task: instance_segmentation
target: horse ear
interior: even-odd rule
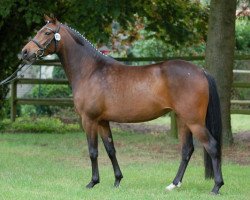
[[[51,12],[50,17],[52,21],[52,23],[56,23],[57,20],[53,13],[52,14]]]
[[[53,14],[50,14],[50,16],[47,16],[45,13],[44,15],[44,19],[46,23],[50,22],[51,23],[56,23],[57,19],[55,18]]]
[[[51,18],[45,14],[44,15],[44,21],[46,22],[51,21]]]

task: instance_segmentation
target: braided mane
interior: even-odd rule
[[[90,47],[97,52],[102,55],[107,57],[108,56],[104,54],[97,49],[89,40],[78,31],[66,25],[62,24],[62,25],[66,27],[67,30],[75,41],[76,42],[81,45],[83,46],[87,46],[86,45]]]

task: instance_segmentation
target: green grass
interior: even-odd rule
[[[148,123],[154,125],[166,125],[170,126],[171,122],[171,119],[168,113],[167,115],[166,115],[162,117],[157,118],[157,119],[149,121]]]
[[[246,131],[250,131],[250,122],[249,124],[250,119],[250,115],[246,115],[232,114],[231,117],[231,121],[232,129],[233,133],[243,132]]]
[[[114,177],[111,164],[101,143],[99,145],[99,166],[101,179],[101,183],[93,189],[89,190],[85,188],[91,177],[90,161],[89,161],[85,136],[83,133],[60,134],[0,134],[0,199],[7,200],[11,199],[19,200],[23,199],[28,200],[43,199],[63,199],[106,200],[129,199],[143,200],[162,199],[249,199],[250,195],[249,187],[250,183],[250,167],[237,165],[227,160],[223,167],[225,186],[222,187],[220,196],[215,197],[210,195],[209,192],[213,185],[213,181],[205,181],[203,172],[202,155],[201,151],[196,151],[187,170],[182,187],[176,191],[166,192],[165,187],[171,182],[175,175],[179,164],[179,153],[177,141],[168,137],[166,134],[150,135],[146,135],[127,133],[115,132],[114,137],[117,151],[117,155],[124,177],[121,183],[121,187],[117,189],[113,188]]]

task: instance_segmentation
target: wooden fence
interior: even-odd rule
[[[23,105],[21,104],[40,105],[73,105],[73,100],[70,98],[17,98],[17,85],[20,84],[61,84],[63,85],[68,84],[68,80],[52,79],[34,79],[21,78],[14,80],[11,84],[11,121],[15,121],[16,116],[17,112],[17,108],[16,108],[18,104]],[[204,56],[198,56],[196,57],[177,57],[165,58],[167,57],[153,58],[150,57],[146,58],[117,58],[117,60],[124,62],[130,62],[153,61],[160,61],[174,59],[180,59],[192,61],[200,61],[204,60]],[[34,65],[57,66],[61,66],[59,60],[39,60]],[[232,87],[235,88],[250,88],[250,82],[233,82]],[[231,104],[238,105],[250,106],[250,100],[231,100]],[[233,114],[250,114],[250,109],[232,109],[231,112]],[[173,112],[171,115],[171,128],[172,134],[176,135],[176,123],[175,118]],[[235,56],[235,60],[250,60],[250,55],[239,55]],[[250,71],[246,70],[233,70],[234,75],[239,74],[243,74],[250,75]]]

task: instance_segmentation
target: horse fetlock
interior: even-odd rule
[[[216,195],[220,194],[219,193],[220,188],[224,185],[224,182],[222,181],[220,182],[216,182],[211,192],[211,194]]]
[[[94,179],[96,180],[92,179],[89,184],[86,185],[86,188],[90,189],[94,187],[95,185],[99,183],[99,179]]]
[[[215,195],[219,195],[220,194],[219,191],[219,187],[215,186],[210,193],[210,194]]]
[[[114,188],[115,186],[116,188],[120,186],[120,181],[122,180],[115,180],[114,184]]]
[[[120,172],[120,174],[116,174],[115,177],[116,180],[120,180],[124,177],[123,176]]]
[[[100,179],[98,178],[94,178],[96,179],[92,179],[92,182],[96,184],[100,183]]]
[[[224,184],[224,182],[222,181],[215,181],[215,186],[219,187],[219,188],[223,186]]]

